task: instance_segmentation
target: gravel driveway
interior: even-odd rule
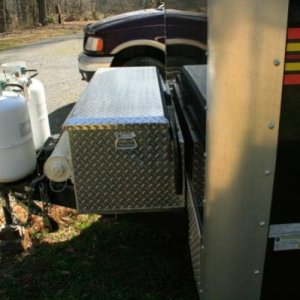
[[[0,64],[17,61],[25,61],[29,69],[38,69],[39,73],[37,79],[41,80],[45,87],[48,105],[48,109],[49,113],[66,104],[76,101],[86,86],[88,86],[86,82],[81,80],[81,76],[78,71],[77,62],[77,56],[82,50],[82,44],[83,38],[82,34],[76,34],[74,35],[58,37],[15,49],[0,52]]]

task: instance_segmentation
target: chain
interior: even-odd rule
[[[43,182],[42,181],[39,185],[39,191],[41,196],[42,204],[43,202],[42,214],[43,216],[47,216],[48,214],[48,212],[51,206],[49,199],[48,194],[46,191],[46,188]]]

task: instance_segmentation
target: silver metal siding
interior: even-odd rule
[[[207,121],[208,134],[207,145],[206,186],[206,201],[204,215],[204,293],[203,300],[259,299],[261,286],[268,229],[268,223],[271,203],[276,153],[284,61],[288,0],[212,0],[208,2],[209,20],[208,106]]]

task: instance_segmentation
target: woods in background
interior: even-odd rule
[[[0,32],[5,32],[20,28],[27,28],[37,26],[43,26],[52,23],[56,23],[60,20],[70,21],[89,20],[97,20],[110,15],[133,10],[147,8],[156,6],[159,1],[157,0],[0,0]]]
[[[163,1],[159,0],[0,0],[0,32],[5,32],[20,28],[28,28],[36,26],[43,26],[52,23],[58,23],[60,19],[62,21],[98,20],[108,16],[125,12],[141,9],[157,7]],[[185,9],[188,6],[199,7],[207,0],[166,0],[169,8]]]

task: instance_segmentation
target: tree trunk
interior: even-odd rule
[[[61,12],[60,5],[58,4],[56,5],[55,6],[55,13],[57,14],[58,18],[58,23],[61,24],[62,24]]]
[[[82,13],[82,0],[80,0],[79,5],[79,14],[81,17]]]
[[[25,28],[29,26],[29,5],[28,0],[21,0],[20,3],[21,20],[20,20],[23,27],[25,27]]]
[[[97,19],[96,12],[96,8],[97,4],[95,0],[92,0],[91,3],[91,8],[93,20],[94,18],[96,20]]]
[[[47,18],[46,20],[47,15],[46,4],[46,0],[37,0],[38,2],[39,18],[39,22],[42,26],[46,26],[47,24]]]
[[[67,14],[68,14],[68,11],[67,0],[64,0],[64,13]]]
[[[0,32],[6,32],[7,30],[6,13],[6,0],[0,0]]]

